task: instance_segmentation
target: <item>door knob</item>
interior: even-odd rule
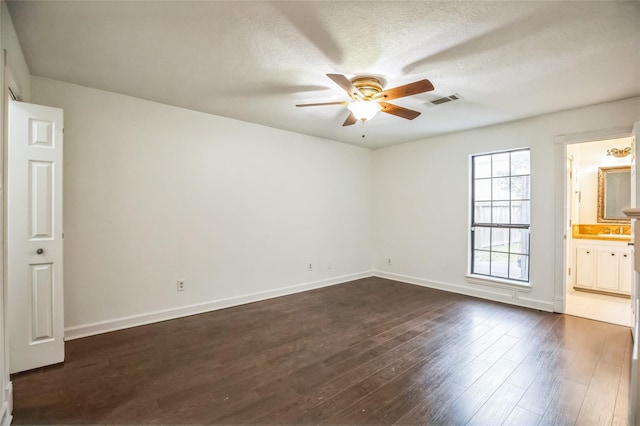
[[[36,250],[36,252],[38,255],[42,255],[44,252],[45,251],[41,248],[40,248]]]

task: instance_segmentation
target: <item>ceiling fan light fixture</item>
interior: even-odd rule
[[[382,109],[382,107],[378,102],[367,100],[360,100],[352,102],[348,105],[348,108],[354,115],[357,119],[364,122],[373,118],[376,114],[376,113]]]

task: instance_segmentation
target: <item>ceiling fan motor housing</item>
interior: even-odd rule
[[[382,92],[383,86],[379,79],[374,77],[366,76],[357,76],[359,77],[354,77],[351,81],[354,86],[362,93],[367,100],[372,98],[376,94]]]

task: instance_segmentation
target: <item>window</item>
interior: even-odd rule
[[[472,169],[471,270],[472,274],[528,283],[529,279],[530,199],[530,149],[522,149],[511,151],[472,156]]]

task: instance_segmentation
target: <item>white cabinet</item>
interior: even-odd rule
[[[575,268],[574,266],[576,280],[574,285],[587,288],[594,288],[596,275],[595,249],[591,247],[576,246],[575,249],[576,253],[575,260]]]
[[[596,288],[606,291],[618,291],[619,287],[618,283],[619,275],[619,259],[620,255],[615,248],[596,248]]]
[[[619,285],[619,290],[627,294],[631,294],[632,283],[634,271],[634,260],[630,250],[627,252],[623,253],[621,258],[619,260],[620,264]]]
[[[574,287],[613,293],[630,294],[632,274],[632,264],[631,251],[626,242],[617,242],[593,240],[574,240],[575,258],[574,266],[575,274]]]

